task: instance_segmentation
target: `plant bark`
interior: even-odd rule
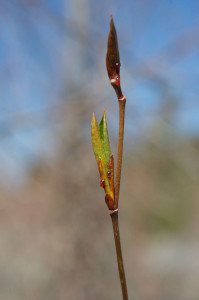
[[[121,286],[123,298],[123,300],[128,300],[128,296],[127,289],[126,281],[124,268],[122,254],[120,238],[119,228],[118,215],[118,211],[117,211],[113,213],[112,212],[111,216],[113,228],[115,242],[117,258],[119,275],[120,277]]]
[[[118,207],[119,194],[121,177],[122,158],[123,150],[124,131],[124,124],[125,112],[125,108],[126,98],[123,96],[122,98],[118,98],[119,108],[119,128],[118,145],[117,164],[116,176],[115,189],[115,206]]]
[[[115,207],[118,208],[118,204],[120,187],[121,173],[122,161],[123,147],[124,133],[124,129],[125,107],[126,99],[123,95],[120,97],[118,97],[119,109],[119,127],[118,144],[117,165],[116,174],[115,191],[115,195],[114,199],[115,203]],[[117,256],[118,268],[119,273],[122,292],[123,298],[123,300],[128,300],[127,284],[126,283],[125,273],[122,255],[122,251],[121,246],[119,229],[118,214],[118,210],[110,214],[112,221],[114,235],[116,251]],[[121,88],[117,94],[121,94]]]

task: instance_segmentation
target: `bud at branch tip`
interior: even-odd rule
[[[120,85],[120,68],[121,64],[120,63],[120,59],[118,43],[117,34],[114,23],[113,18],[111,13],[110,18],[110,29],[108,37],[107,49],[106,62],[107,71],[111,85],[113,86],[117,95],[118,99],[123,97]]]

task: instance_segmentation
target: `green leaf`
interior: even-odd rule
[[[104,159],[105,163],[106,170],[108,170],[108,165],[110,158],[111,153],[109,140],[108,133],[106,118],[105,111],[104,112],[102,118],[99,124],[100,137],[102,142],[103,150]]]
[[[105,159],[104,158],[103,149],[103,145],[101,140],[99,127],[94,113],[93,111],[93,116],[91,124],[91,137],[92,145],[95,156],[97,163],[98,163],[99,158]]]
[[[95,156],[98,166],[101,182],[103,182],[103,186],[105,190],[106,196],[107,194],[109,198],[109,203],[111,198],[112,202],[114,198],[114,185],[113,164],[113,157],[111,157],[109,140],[108,136],[107,123],[106,121],[105,110],[102,117],[99,126],[94,113],[93,112],[93,116],[91,124],[91,137],[92,145]],[[110,177],[111,175],[111,179],[108,178]],[[112,181],[110,180],[113,179]]]

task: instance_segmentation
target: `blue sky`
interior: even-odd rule
[[[158,111],[162,94],[153,79],[146,76],[140,75],[140,66],[155,69],[160,77],[168,84],[171,96],[176,98],[179,106],[174,127],[187,137],[199,136],[199,106],[198,101],[199,55],[199,1],[193,0],[131,1],[92,1],[82,0],[60,1],[52,0],[40,1],[32,0],[28,6],[26,1],[13,0],[9,1],[3,0],[0,4],[0,104],[1,111],[0,120],[0,157],[2,167],[10,178],[16,178],[16,174],[22,174],[26,168],[26,165],[39,157],[39,153],[47,153],[50,147],[41,142],[47,133],[50,142],[49,129],[41,124],[42,113],[46,117],[46,108],[50,105],[55,105],[69,92],[67,83],[79,80],[78,85],[83,85],[84,76],[77,76],[85,67],[92,78],[98,49],[104,56],[109,23],[109,13],[113,13],[118,34],[122,64],[122,74],[126,79],[125,90],[129,98],[138,99],[137,103],[129,103],[129,107],[134,108],[139,112],[141,123],[146,114],[151,116]],[[133,133],[134,122],[129,114],[128,125],[128,134]],[[82,48],[80,36],[86,36],[88,42]],[[31,118],[32,126],[25,121],[27,114]],[[85,59],[84,64],[81,56],[82,52]],[[15,121],[21,119],[16,127]]]

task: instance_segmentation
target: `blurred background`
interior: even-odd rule
[[[195,0],[138,0],[119,1],[63,0],[0,0],[0,7],[0,185],[0,299],[7,300],[102,300],[120,300],[121,295],[111,223],[104,200],[104,192],[99,186],[99,176],[90,141],[90,124],[93,110],[99,121],[106,108],[112,151],[115,157],[117,152],[118,108],[116,97],[107,77],[105,60],[110,12],[114,17],[120,46],[122,90],[127,98],[126,113],[124,153],[120,199],[120,227],[124,260],[129,291],[129,299],[152,300],[198,300],[199,290],[199,237],[198,233],[199,193],[199,101],[199,2]]]

